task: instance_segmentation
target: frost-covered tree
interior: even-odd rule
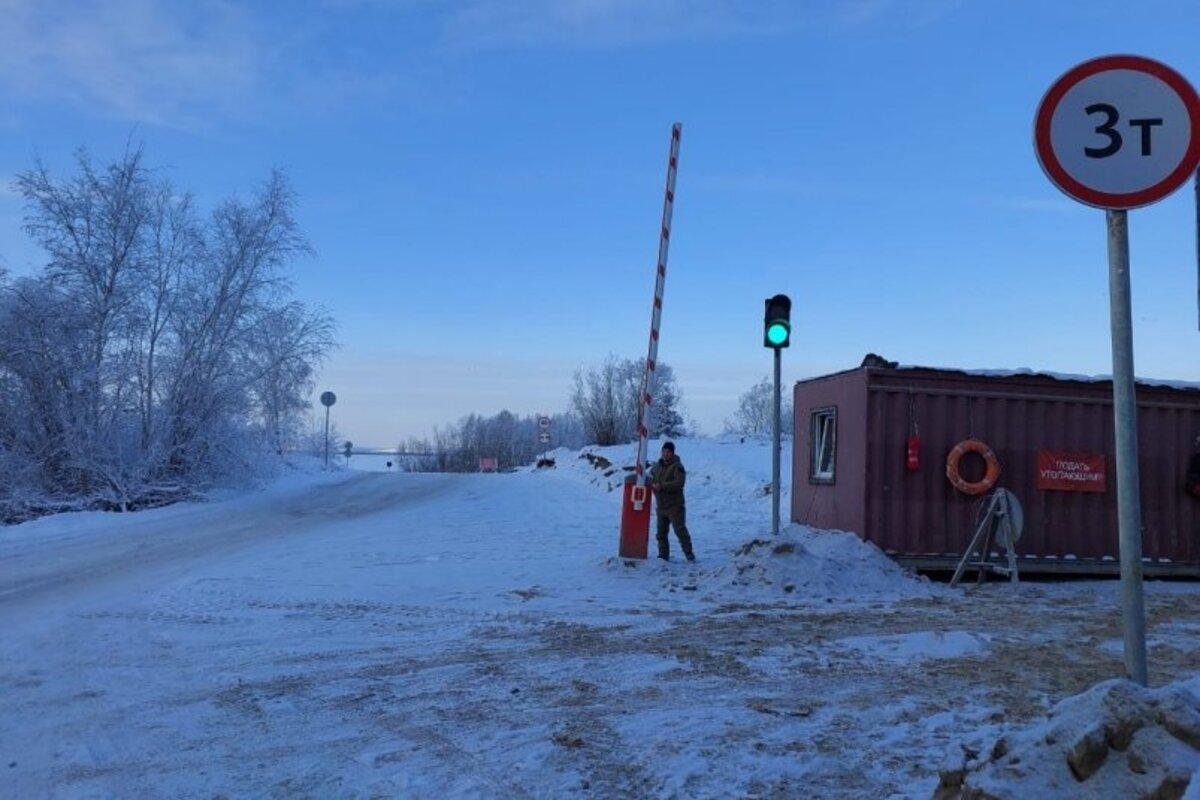
[[[632,441],[636,437],[643,369],[643,361],[609,356],[602,364],[576,371],[571,401],[573,410],[580,420],[589,443],[605,446]],[[659,362],[656,368],[654,385],[650,389],[653,400],[647,419],[647,427],[652,435],[682,436],[686,433],[684,420],[680,410],[682,399],[676,383],[674,373],[669,364]]]
[[[624,362],[610,355],[602,364],[590,368],[577,370],[574,377],[574,386],[571,398],[572,408],[581,420],[585,434],[591,443],[605,446],[627,441],[630,434],[630,414],[636,420],[636,411],[630,402],[631,390],[631,374]],[[632,393],[636,394],[638,383],[632,383]]]
[[[206,218],[197,213],[193,199],[147,168],[141,150],[131,150],[109,165],[99,166],[81,151],[73,175],[59,179],[40,161],[16,178],[15,187],[26,202],[25,229],[46,255],[44,267],[33,276],[0,282],[0,461],[12,468],[0,472],[0,515],[11,520],[62,507],[127,508],[167,501],[232,475],[257,460],[259,452],[278,451],[298,438],[314,368],[332,345],[333,324],[328,315],[292,300],[286,276],[290,262],[310,252],[291,214],[297,200],[283,175],[275,172],[248,201],[226,199]]]
[[[689,427],[681,413],[682,397],[677,385],[673,369],[669,364],[659,363],[655,372],[655,382],[652,388],[652,403],[649,408],[648,419],[648,431],[652,437],[680,437],[688,435]]]
[[[326,452],[326,432],[323,412],[309,415],[306,421],[307,425],[297,442],[300,451],[319,459],[323,459]],[[332,464],[335,457],[345,446],[345,442],[335,421],[331,422],[328,429],[328,450]]]
[[[766,436],[771,434],[773,429],[773,381],[765,377],[739,396],[737,409],[732,417],[725,422],[726,432],[742,435],[755,436]],[[785,395],[781,400],[781,435],[791,436],[793,415],[792,400]]]

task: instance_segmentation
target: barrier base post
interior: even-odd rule
[[[620,558],[643,559],[648,558],[648,541],[651,503],[651,494],[647,486],[637,486],[635,476],[631,475],[626,477],[623,488],[619,551]]]

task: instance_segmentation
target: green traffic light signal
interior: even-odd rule
[[[790,331],[787,325],[779,322],[775,322],[770,325],[767,330],[767,339],[770,344],[777,347],[782,346],[787,343]]]
[[[790,347],[790,323],[791,301],[786,295],[779,294],[765,300],[765,306],[763,336],[763,343],[766,348],[778,349]]]

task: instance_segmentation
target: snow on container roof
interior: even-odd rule
[[[1027,367],[1014,369],[977,369],[908,364],[889,361],[874,353],[868,353],[857,369],[867,368],[886,369],[901,371],[920,371],[956,374],[971,377],[994,378],[1011,378],[1030,377],[1089,384],[1110,383],[1112,379],[1110,374],[1091,375],[1055,372],[1047,370],[1035,370]],[[1200,382],[1137,377],[1136,382],[1139,386],[1187,391],[1200,391]],[[800,383],[830,376],[824,375],[801,380]],[[840,371],[832,374],[855,371],[853,369]]]
[[[893,369],[902,370],[921,370],[941,372],[951,372],[976,377],[1004,378],[1021,377],[1039,377],[1062,381],[1089,383],[1109,383],[1113,379],[1110,374],[1091,375],[1064,373],[1026,368],[1010,369],[974,369],[935,367],[919,365],[897,364]],[[1191,391],[1200,391],[1200,382],[1194,382],[1137,377],[1136,383],[1143,386]]]

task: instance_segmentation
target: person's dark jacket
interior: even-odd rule
[[[1196,452],[1191,456],[1187,472],[1186,483],[1187,490],[1194,496],[1200,498],[1200,452]]]
[[[680,459],[676,456],[667,461],[661,459],[652,466],[650,477],[657,500],[657,507],[660,514],[666,511],[684,507],[684,487],[686,480],[686,472]]]

